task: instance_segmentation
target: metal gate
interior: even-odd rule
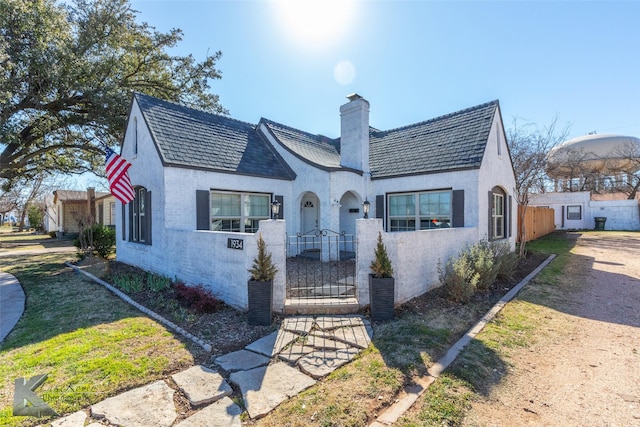
[[[297,300],[301,302],[308,300],[316,303],[323,299],[331,301],[356,298],[356,270],[356,243],[354,235],[336,232],[326,229],[317,229],[304,233],[298,233],[294,236],[287,236],[287,269],[286,273],[287,281],[287,298]]]

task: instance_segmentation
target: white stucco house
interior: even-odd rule
[[[512,196],[515,180],[498,100],[397,129],[380,130],[369,125],[369,102],[354,93],[340,109],[341,134],[334,138],[309,133],[263,118],[256,125],[197,110],[136,93],[132,100],[121,155],[133,164],[128,173],[137,193],[134,202],[117,207],[117,260],[193,284],[204,284],[226,302],[239,308],[247,308],[247,271],[256,252],[256,232],[262,234],[280,270],[274,282],[274,310],[291,312],[301,304],[342,305],[352,310],[369,304],[367,277],[378,232],[382,234],[395,270],[397,303],[402,303],[438,285],[438,263],[444,264],[464,246],[483,239],[499,240],[515,246],[516,204]],[[300,262],[306,270],[323,276],[319,283],[301,279]],[[277,219],[272,218],[271,203],[280,202]],[[326,265],[336,266],[336,274],[324,272]],[[371,205],[365,220],[364,203]],[[308,262],[318,263],[310,270]]]

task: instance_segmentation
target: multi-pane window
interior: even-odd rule
[[[389,197],[389,227],[390,231],[409,231],[440,228],[447,228],[451,226],[451,190],[437,191],[421,192],[391,195]]]
[[[151,243],[150,235],[151,231],[151,220],[148,216],[148,211],[149,207],[147,205],[150,201],[150,197],[151,193],[147,191],[144,187],[138,187],[135,191],[135,198],[130,204],[130,240],[135,242],[149,244]]]
[[[504,236],[504,195],[493,193],[493,203],[492,212],[493,222],[493,231],[492,236],[494,239],[503,238]]]
[[[574,206],[567,206],[567,219],[570,220],[581,220],[581,207],[580,205],[576,205]]]
[[[270,196],[261,194],[211,192],[211,230],[218,231],[247,232],[257,232],[259,225],[259,220],[270,219]]]
[[[146,212],[145,203],[146,189],[142,188],[139,188],[136,193],[136,197],[133,202],[133,240],[139,242],[146,242]]]

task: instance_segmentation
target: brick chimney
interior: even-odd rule
[[[369,102],[356,93],[347,96],[349,102],[340,107],[341,123],[340,154],[341,152],[341,166],[369,172]]]

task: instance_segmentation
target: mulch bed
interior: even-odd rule
[[[198,313],[184,305],[178,305],[174,289],[170,288],[162,291],[145,290],[129,293],[130,297],[136,301],[211,344],[213,349],[211,356],[214,357],[244,348],[245,346],[277,329],[281,319],[276,315],[272,326],[249,326],[247,312],[242,312],[223,304],[221,309],[214,313]],[[526,259],[520,260],[512,280],[496,282],[487,293],[477,293],[474,297],[474,302],[486,302],[491,304],[497,301],[546,259],[546,255],[529,253]],[[396,309],[396,315],[401,316],[412,312],[419,313],[427,310],[452,308],[461,304],[447,301],[441,286],[411,300]],[[148,273],[139,269],[117,261],[110,261],[108,267],[100,274],[105,281],[113,284],[115,275],[138,275],[143,281]],[[87,264],[92,261],[86,260],[79,264]],[[203,359],[200,363],[207,363]]]

